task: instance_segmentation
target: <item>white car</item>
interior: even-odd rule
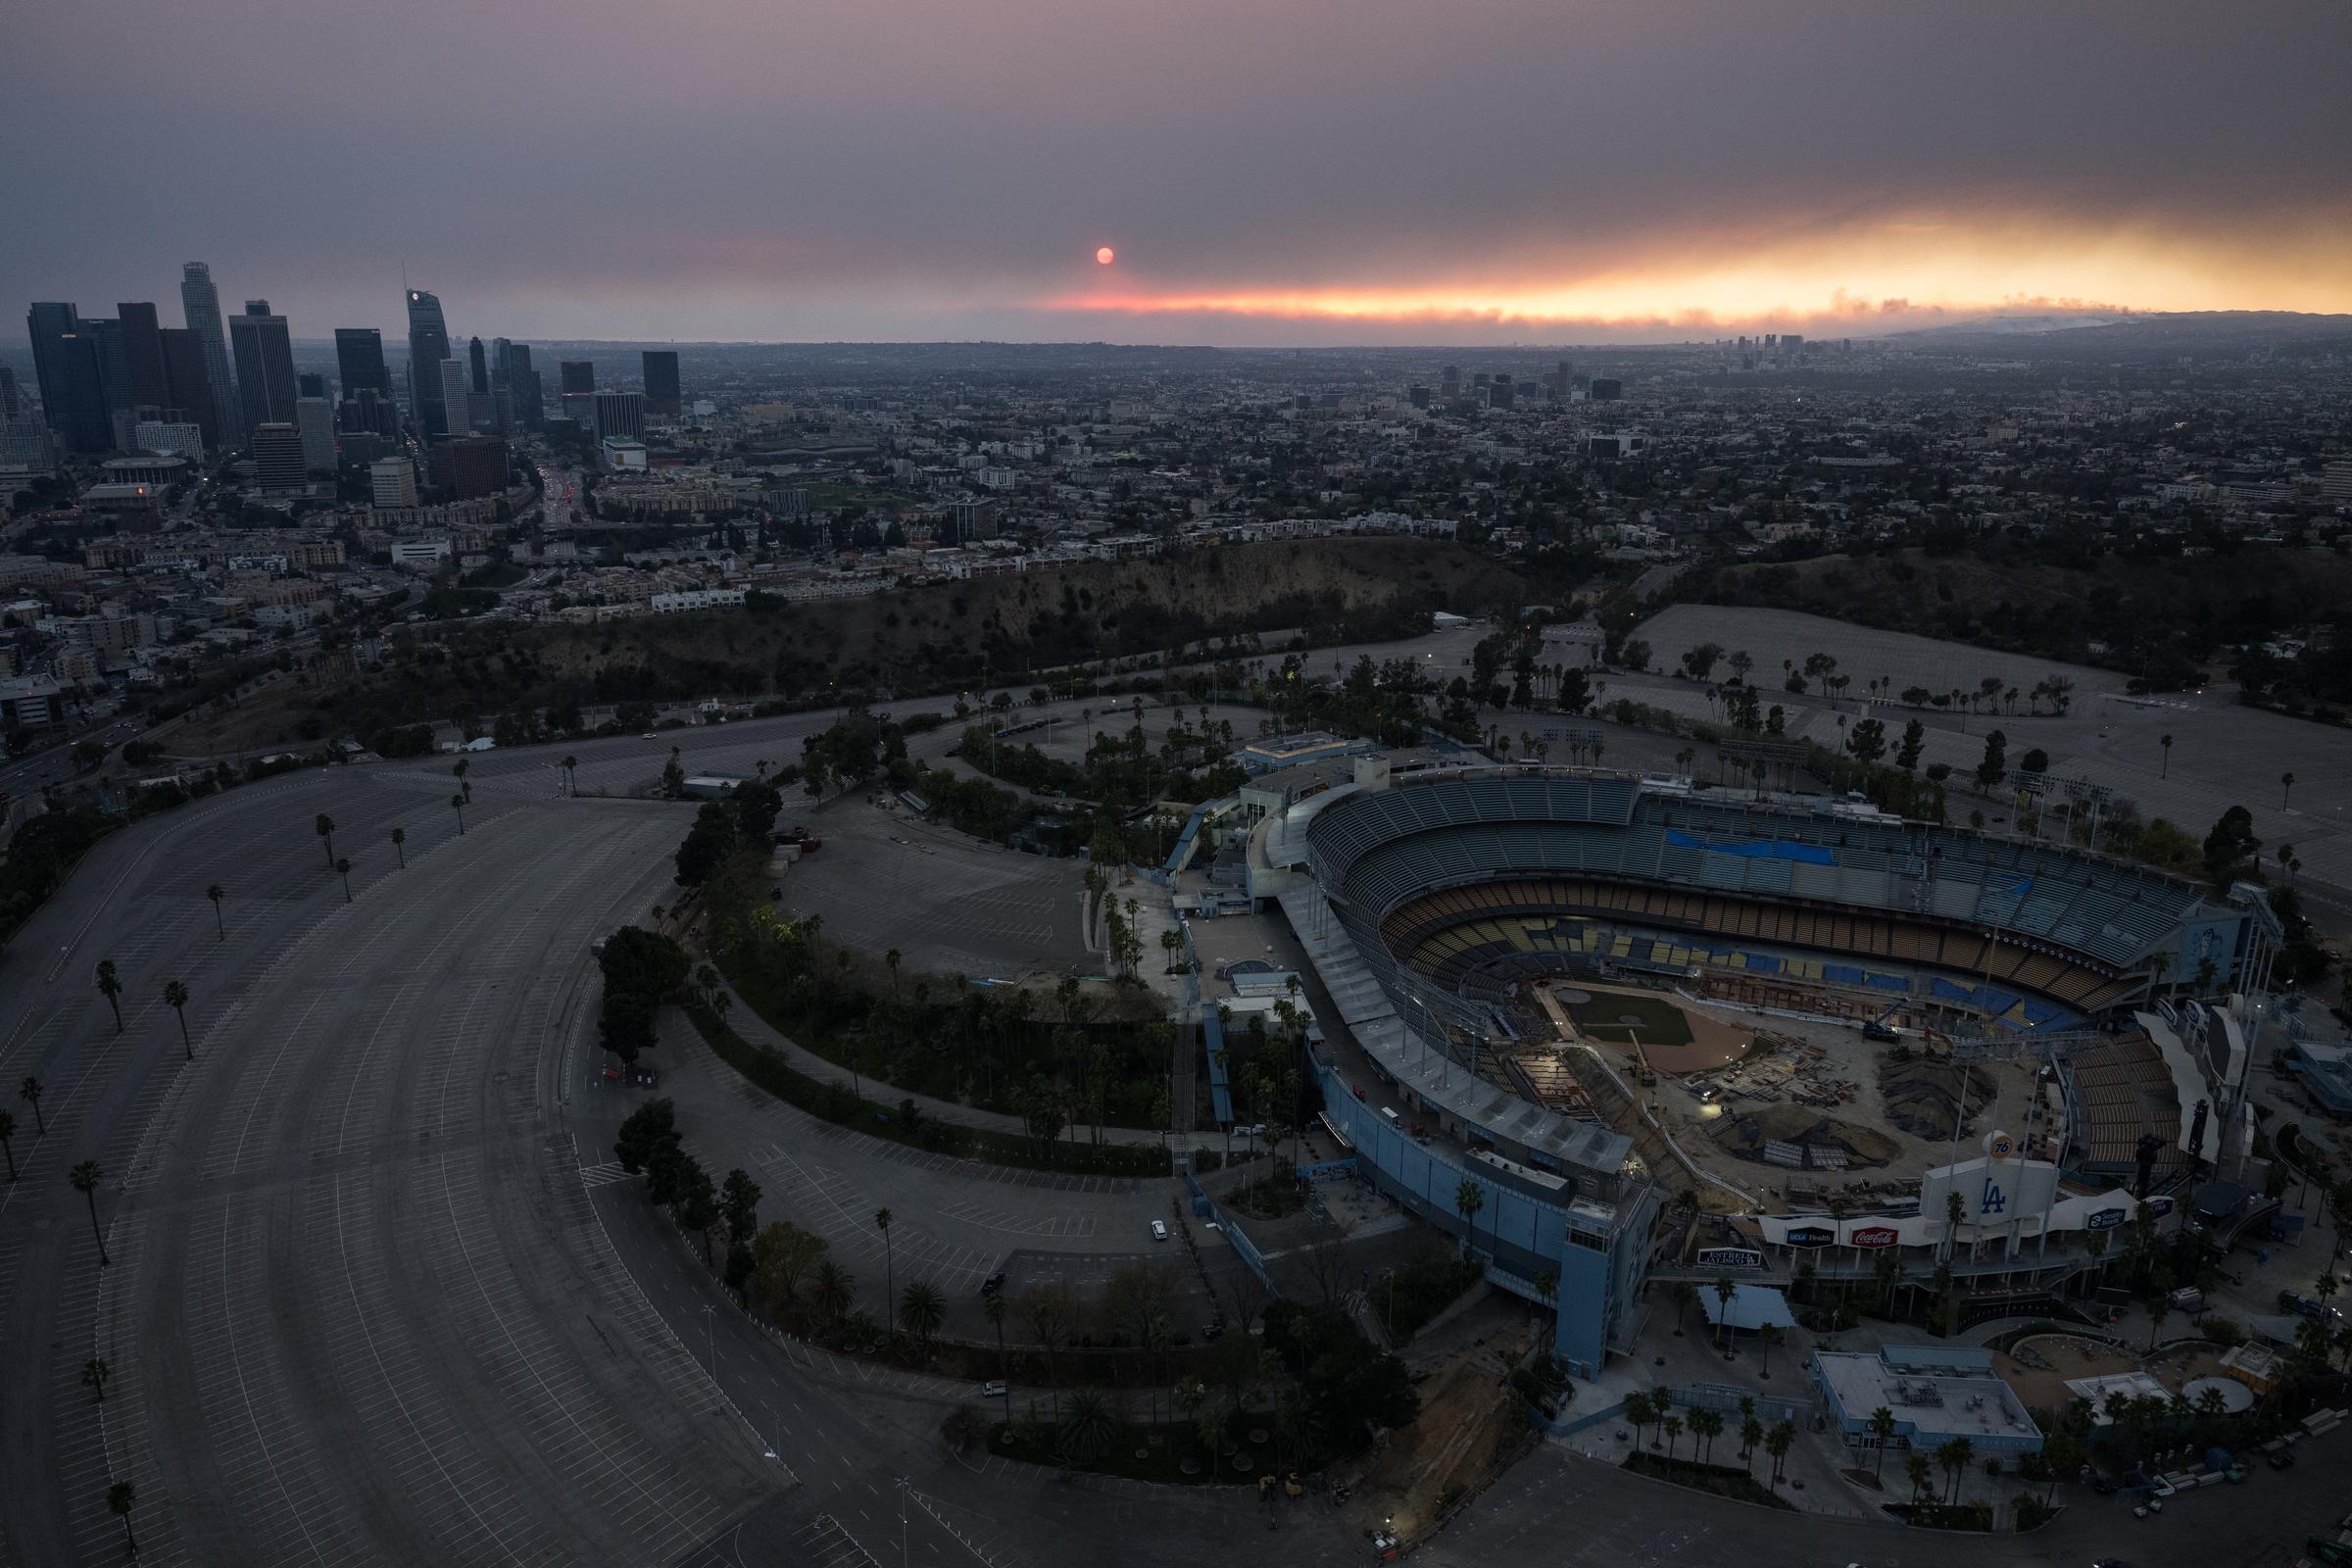
[[[1164,1222],[1155,1219],[1151,1222],[1151,1229],[1152,1237],[1155,1242],[1165,1242],[1169,1236],[1168,1228]]]

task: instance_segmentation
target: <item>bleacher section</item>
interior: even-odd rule
[[[2162,1173],[2178,1167],[2185,1157],[2179,1147],[2180,1105],[2176,1088],[2155,1044],[2143,1033],[2132,1033],[2062,1061],[2073,1118],[2072,1138],[2080,1159],[2089,1165],[2121,1173],[2135,1166],[2140,1136],[2152,1133],[2162,1141],[2155,1167]]]
[[[1402,782],[1330,803],[1304,830],[1311,865],[1350,924],[1450,989],[1474,971],[1571,945],[1594,956],[1572,915],[1673,934],[1667,941],[1616,933],[1609,956],[1641,964],[1709,963],[1773,971],[1829,985],[1907,991],[1908,973],[1869,970],[1867,958],[1947,972],[1942,1000],[2021,1028],[2065,1027],[2136,992],[2144,964],[2192,914],[2214,912],[2190,884],[2067,850],[1891,820],[1642,793],[1637,780],[1498,773]],[[1748,950],[1742,943],[1838,955],[1818,961]]]

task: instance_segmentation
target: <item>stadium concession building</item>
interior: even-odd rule
[[[1965,1048],[2037,1050],[2055,1061],[2103,1045],[2167,981],[2194,980],[2200,993],[2264,992],[2280,932],[2255,887],[2217,901],[2180,880],[2066,848],[1899,820],[1857,803],[1783,795],[1750,801],[1678,781],[1532,765],[1435,766],[1405,775],[1367,756],[1348,781],[1265,817],[1250,840],[1250,895],[1282,907],[1364,1059],[1318,1041],[1313,1055],[1329,1117],[1365,1176],[1424,1220],[1466,1240],[1496,1285],[1557,1309],[1555,1354],[1586,1376],[1634,1339],[1662,1194],[1625,1136],[1574,1111],[1551,1108],[1497,1064],[1514,1031],[1504,1002],[1518,980],[1579,968],[1651,973],[1681,984],[1734,970],[1930,1020]]]

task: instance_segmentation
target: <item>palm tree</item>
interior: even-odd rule
[[[334,858],[332,837],[336,824],[330,815],[322,812],[316,815],[315,828],[317,834],[323,842],[325,858],[331,868]]]
[[[912,1281],[900,1298],[900,1319],[919,1344],[927,1344],[944,1322],[945,1302],[938,1290],[927,1281]]]
[[[100,960],[96,966],[95,977],[96,987],[108,1002],[113,1012],[118,1034],[124,1032],[118,999],[122,988],[119,979],[115,962],[110,958]]]
[[[1685,1425],[1684,1420],[1680,1415],[1669,1413],[1662,1417],[1659,1425],[1666,1442],[1666,1454],[1669,1467],[1674,1463],[1677,1446]]]
[[[875,1213],[874,1222],[881,1233],[886,1249],[886,1303],[893,1316],[892,1326],[895,1330],[896,1296],[895,1287],[895,1259],[889,1234],[893,1218],[891,1211],[888,1207],[882,1207]]]
[[[464,809],[466,797],[463,794],[453,795],[451,802],[453,808],[456,812],[460,835],[464,836],[466,830],[465,822]]]
[[[1114,1434],[1114,1427],[1105,1398],[1098,1389],[1084,1388],[1072,1392],[1059,1419],[1058,1445],[1065,1460],[1079,1465],[1098,1459],[1107,1447]]]
[[[130,1516],[136,1504],[136,1486],[127,1480],[110,1485],[107,1494],[108,1510],[123,1521],[127,1554],[136,1559],[138,1548],[131,1529]]]
[[[81,1368],[80,1381],[83,1386],[93,1388],[95,1402],[103,1403],[105,1398],[104,1388],[111,1375],[109,1363],[102,1357],[92,1357],[85,1360]]]
[[[226,891],[221,884],[216,882],[209,885],[206,890],[206,895],[215,907],[218,939],[223,942],[225,935],[220,908]]]
[[[95,1210],[95,1193],[101,1181],[102,1171],[98,1161],[86,1159],[74,1164],[70,1173],[70,1182],[74,1189],[85,1197],[94,1237],[100,1250],[102,1267],[111,1263]]]
[[[567,755],[562,759],[561,764],[566,776],[566,795],[576,797],[576,780],[575,771],[578,760],[575,756]],[[760,767],[760,775],[764,777],[765,765],[764,761]]]
[[[10,1180],[12,1184],[18,1179],[18,1171],[14,1161],[12,1141],[15,1128],[13,1114],[0,1109],[0,1152],[5,1152]]]
[[[2160,745],[2162,749],[2162,766],[2160,770],[2160,780],[2169,776],[2169,756],[2176,738],[2170,734],[2160,736]]]
[[[1671,1410],[1671,1396],[1663,1389],[1629,1395],[1626,1401],[1627,1416],[1636,1428],[1638,1447],[1640,1446],[1642,1430],[1644,1426],[1656,1426]],[[1654,1450],[1658,1446],[1657,1439],[1652,1438],[1649,1445]]]
[[[184,1008],[190,999],[190,994],[185,984],[176,979],[166,983],[163,994],[165,1004],[176,1012],[183,1037],[183,1048],[187,1059],[192,1060],[192,1043],[184,1016]]]
[[[894,999],[897,995],[899,987],[899,973],[903,957],[901,951],[894,947],[887,950],[884,956],[884,961],[890,973]]]
[[[1759,1420],[1751,1414],[1743,1419],[1740,1432],[1741,1444],[1741,1456],[1752,1480],[1752,1455],[1765,1438],[1765,1429]],[[1749,1404],[1753,1401],[1743,1399],[1742,1404]]]
[[[347,905],[353,902],[349,884],[350,860],[346,858],[334,860],[333,869],[341,879],[346,896]]]
[[[1785,1475],[1786,1458],[1795,1440],[1795,1429],[1792,1421],[1783,1420],[1773,1426],[1765,1440],[1766,1450],[1774,1461],[1771,1478],[1774,1487]]]
[[[1712,1443],[1721,1433],[1724,1426],[1724,1418],[1721,1412],[1713,1409],[1699,1409],[1692,1412],[1690,1421],[1694,1440],[1694,1463],[1704,1465],[1711,1457]]]
[[[19,1091],[20,1098],[25,1101],[32,1108],[36,1123],[36,1137],[45,1137],[45,1119],[40,1109],[40,1102],[45,1092],[44,1087],[36,1076],[27,1076],[23,1082]]]
[[[2280,774],[2280,781],[2282,788],[2281,808],[2285,809],[2291,793],[2291,789],[2296,780],[2296,776],[2291,770]]]
[[[856,1275],[828,1257],[817,1265],[812,1286],[812,1300],[828,1324],[838,1324],[849,1309],[856,1289]]]
[[[391,831],[390,839],[396,850],[398,868],[405,871],[405,828],[395,826]]]
[[[1730,1276],[1721,1276],[1714,1282],[1712,1289],[1719,1301],[1718,1338],[1719,1348],[1725,1348],[1730,1326],[1729,1306],[1737,1292],[1737,1288]]]
[[[1917,1504],[1924,1496],[1935,1466],[1924,1452],[1913,1451],[1907,1457],[1905,1463],[1906,1476],[1912,1486],[1912,1501]]]
[[[1886,1452],[1896,1433],[1897,1423],[1889,1407],[1882,1405],[1874,1409],[1868,1420],[1867,1428],[1878,1441],[1878,1451],[1873,1479],[1882,1479]]]
[[[470,767],[469,760],[462,758],[453,765],[453,774],[460,782],[462,793],[466,800],[470,800],[470,784],[466,777]],[[673,746],[673,753],[677,750]]]
[[[1475,1249],[1475,1220],[1485,1203],[1483,1187],[1475,1180],[1465,1180],[1457,1186],[1456,1198],[1457,1209],[1465,1220],[1466,1232],[1463,1251],[1465,1262],[1470,1258]]]

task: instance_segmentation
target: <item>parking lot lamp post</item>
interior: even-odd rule
[[[715,1387],[716,1382],[715,1373],[714,1305],[706,1303],[702,1309],[706,1317],[707,1335],[708,1371]]]

